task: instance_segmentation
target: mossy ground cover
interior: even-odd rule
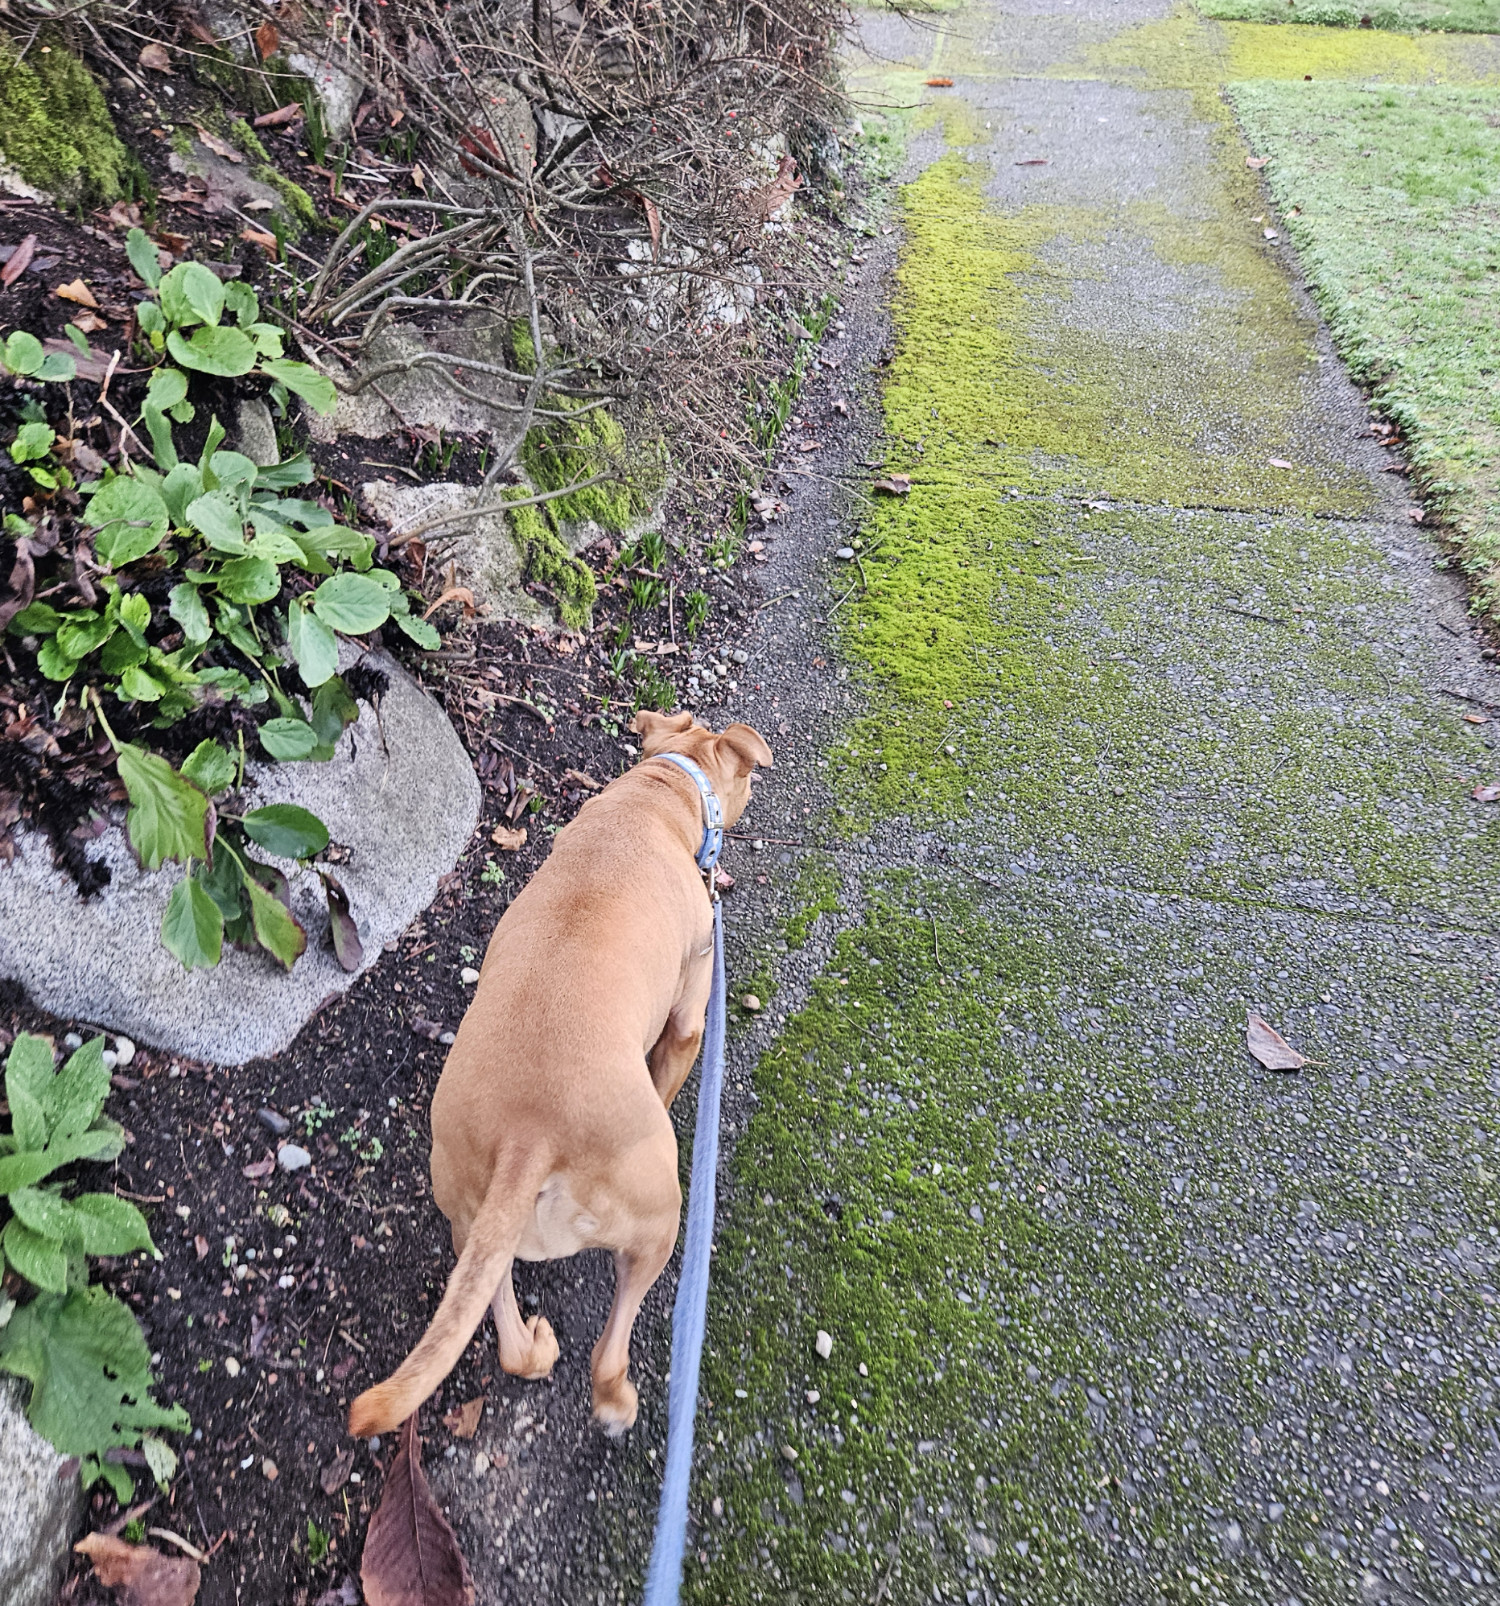
[[[1294,23],[1349,28],[1371,28],[1402,31],[1500,32],[1500,0],[1382,0],[1363,5],[1346,0],[1196,0],[1205,17],[1265,23]]]
[[[1354,374],[1370,387],[1383,411],[1401,425],[1426,486],[1462,536],[1464,560],[1488,609],[1500,606],[1500,228],[1500,89],[1243,83],[1231,87],[1232,98],[1254,148],[1272,159],[1266,175],[1320,304]]]
[[[32,32],[24,58],[9,36],[0,32],[0,161],[16,170],[28,184],[68,201],[109,201],[118,195],[130,160],[116,133],[101,88],[82,62],[53,37]]]

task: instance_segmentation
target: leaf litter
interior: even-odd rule
[[[1266,1069],[1276,1071],[1294,1071],[1302,1068],[1310,1062],[1286,1041],[1277,1030],[1253,1011],[1247,1014],[1246,1045],[1252,1056]]]
[[[416,1413],[412,1414],[400,1430],[400,1448],[388,1472],[381,1502],[370,1522],[361,1562],[361,1577],[367,1606],[473,1606],[476,1586],[452,1528],[435,1501],[421,1466]]]

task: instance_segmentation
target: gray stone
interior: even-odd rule
[[[83,1503],[76,1462],[63,1457],[35,1433],[25,1416],[23,1406],[28,1386],[16,1379],[0,1379],[0,1600],[7,1606],[52,1606]]]
[[[281,1145],[277,1153],[277,1163],[282,1170],[289,1173],[304,1169],[311,1164],[312,1157],[308,1149],[296,1144],[289,1143]]]
[[[331,55],[296,51],[288,55],[288,63],[292,70],[306,77],[318,96],[325,128],[331,140],[341,141],[349,136],[362,91],[362,83],[343,62]]]
[[[258,1119],[274,1136],[284,1136],[290,1129],[291,1124],[287,1117],[270,1107],[263,1107],[257,1113]]]
[[[279,463],[281,456],[271,411],[266,401],[259,398],[244,398],[237,403],[236,420],[235,449],[260,466],[271,466]]]
[[[168,158],[169,169],[184,179],[183,190],[190,194],[202,193],[201,206],[208,215],[223,215],[238,228],[237,212],[250,208],[258,215],[265,216],[273,212],[290,221],[290,214],[281,193],[273,186],[251,175],[246,162],[237,163],[210,150],[194,137],[186,154],[174,152]]]
[[[552,622],[549,611],[522,588],[522,560],[504,515],[496,514],[436,529],[424,538],[432,551],[441,553],[441,564],[455,563],[461,582],[473,591],[476,605],[493,617],[540,625]],[[371,516],[399,535],[445,513],[460,512],[477,506],[480,496],[498,500],[498,492],[481,493],[476,487],[440,482],[423,485],[398,485],[384,479],[361,484],[360,497]]]
[[[20,981],[36,1004],[64,1017],[83,1018],[175,1053],[231,1065],[282,1051],[321,1003],[352,986],[355,977],[338,966],[329,945],[326,910],[317,876],[288,864],[293,908],[309,935],[308,949],[288,974],[265,954],[228,950],[217,969],[186,972],[156,938],[178,866],[150,874],[139,869],[117,825],[90,848],[112,868],[112,882],[93,899],[81,901],[39,833],[16,831],[18,852],[10,866],[0,866],[0,976]],[[252,770],[257,802],[296,802],[320,816],[350,857],[336,867],[360,930],[367,969],[435,895],[438,878],[452,867],[476,824],[481,793],[470,762],[442,710],[386,655],[372,652],[365,660],[391,677],[379,720],[366,704],[329,763],[293,763]]]

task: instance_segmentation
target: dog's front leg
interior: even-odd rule
[[[698,1055],[703,1036],[707,1001],[712,979],[711,961],[698,963],[690,975],[682,995],[673,1006],[661,1033],[648,1058],[649,1071],[654,1085],[665,1106],[669,1108],[687,1078]]]
[[[507,1265],[491,1305],[497,1329],[500,1366],[506,1373],[532,1380],[544,1379],[550,1375],[559,1353],[559,1347],[553,1330],[546,1318],[539,1315],[523,1322],[515,1296],[512,1267]]]

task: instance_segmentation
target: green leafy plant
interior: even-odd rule
[[[709,596],[701,590],[696,590],[684,596],[684,623],[689,637],[695,639],[706,622],[710,604]]]
[[[100,1036],[80,1048],[56,1071],[51,1046],[44,1038],[24,1033],[17,1037],[6,1060],[5,1085],[12,1130],[0,1136],[0,1194],[4,1200],[0,1258],[21,1288],[21,1299],[0,1295],[0,1368],[32,1383],[27,1413],[33,1427],[63,1455],[77,1456],[85,1489],[103,1478],[122,1504],[130,1499],[135,1482],[110,1452],[140,1447],[157,1481],[165,1486],[176,1467],[176,1457],[156,1430],[185,1431],[191,1426],[183,1409],[155,1404],[148,1346],[132,1311],[102,1288],[88,1286],[87,1257],[156,1253],[146,1220],[136,1207],[110,1193],[66,1193],[53,1174],[73,1162],[112,1160],[124,1146],[123,1130],[101,1114],[110,1083]]]
[[[330,1549],[331,1536],[329,1532],[321,1529],[310,1516],[306,1521],[307,1561],[314,1566],[321,1564],[327,1557]]]
[[[16,329],[0,346],[0,367],[13,376],[47,382],[66,382],[76,378],[76,363],[68,353],[47,353],[38,338],[28,332]]]

